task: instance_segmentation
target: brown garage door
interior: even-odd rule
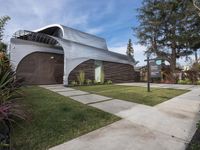
[[[25,57],[19,64],[16,72],[18,80],[19,79],[23,79],[24,83],[27,84],[55,84],[62,83],[63,81],[63,77],[64,61],[64,57],[62,54],[48,53],[39,52],[35,52]]]

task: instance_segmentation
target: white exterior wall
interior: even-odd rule
[[[60,29],[62,32],[61,37],[58,38],[60,38],[75,42],[88,45],[89,46],[90,46],[102,49],[103,50],[108,50],[107,47],[107,45],[105,39],[98,37],[94,35],[83,32],[75,29],[71,28],[58,24],[52,24],[54,25],[49,25],[39,29],[35,30],[35,32],[37,32],[47,29],[47,28],[56,27],[60,28]]]
[[[63,32],[62,36],[64,37],[62,38],[55,37],[53,36],[49,36],[51,37],[58,41],[61,46],[62,46],[63,50],[59,49],[52,48],[52,47],[45,44],[38,43],[29,41],[25,41],[20,39],[11,39],[10,51],[11,61],[14,67],[14,69],[16,69],[21,60],[28,55],[34,52],[47,52],[63,54],[64,52],[64,70],[63,83],[64,85],[68,85],[68,77],[71,71],[77,66],[83,62],[88,60],[90,59],[106,61],[113,62],[128,64],[133,65],[133,63],[129,60],[127,56],[112,52],[108,51],[105,40],[92,35],[88,34],[69,28],[57,25],[60,27]],[[42,28],[44,29],[40,29],[37,31],[40,31],[47,28]]]
[[[27,41],[22,40],[18,39],[11,39],[10,47],[10,59],[13,69],[16,70],[18,65],[19,65],[20,61],[28,55],[34,52],[47,52],[51,53],[64,54],[64,51],[62,50],[57,49],[49,47],[43,44]]]

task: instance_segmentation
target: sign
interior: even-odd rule
[[[151,78],[157,78],[161,77],[161,62],[162,64],[161,60],[150,60],[149,64],[150,62],[150,68]]]
[[[162,61],[160,60],[156,60],[156,64],[159,65],[163,64],[162,63]]]

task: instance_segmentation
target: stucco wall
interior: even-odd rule
[[[42,44],[35,42],[27,41],[19,39],[11,39],[10,50],[10,57],[14,70],[16,69],[19,63],[25,57],[30,54],[34,52],[46,52],[59,53],[64,54],[64,68],[63,83],[64,85],[68,85],[68,81],[69,73],[76,67],[83,62],[91,59],[96,60],[109,61],[115,63],[131,64],[133,63],[128,60],[127,56],[105,50],[100,49],[82,44],[71,41],[66,41],[68,40],[61,39],[54,37],[60,44],[62,47],[62,49],[56,49],[58,48],[47,46],[49,45]]]

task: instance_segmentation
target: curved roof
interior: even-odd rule
[[[36,30],[33,32],[38,32],[48,34],[71,41],[83,44],[94,47],[106,50],[108,50],[107,47],[107,45],[105,39],[98,37],[94,35],[83,32],[75,29],[71,28],[58,24],[52,24]]]

